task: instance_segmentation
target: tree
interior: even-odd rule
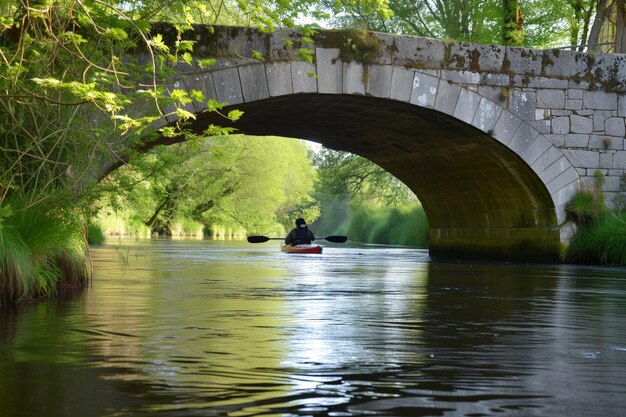
[[[190,142],[155,149],[113,173],[105,182],[112,192],[106,193],[103,201],[114,210],[125,211],[147,225],[154,233],[171,234],[171,227],[174,219],[189,219],[203,224],[210,229],[216,226],[226,226],[242,230],[267,232],[290,226],[297,217],[306,216],[312,221],[319,216],[319,208],[311,196],[315,180],[315,172],[308,158],[306,146],[297,140],[272,137],[246,137],[234,135],[227,137],[216,137],[208,139],[199,144]]]
[[[415,196],[402,182],[369,160],[350,153],[323,148],[318,155],[315,162],[318,169],[319,183],[317,187],[319,191],[332,196],[339,196],[348,201],[359,203],[366,202],[376,204],[393,205],[403,205],[410,201],[416,202]]]
[[[524,46],[524,36],[523,19],[521,7],[521,0],[503,0],[503,13],[502,36],[503,45],[518,46]]]

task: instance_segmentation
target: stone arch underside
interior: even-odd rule
[[[559,260],[560,238],[554,202],[544,183],[520,156],[487,134],[459,120],[437,111],[393,100],[354,95],[328,94],[294,94],[240,104],[232,107],[245,111],[245,116],[234,125],[242,133],[250,135],[273,135],[299,138],[314,141],[332,149],[347,151],[364,157],[376,163],[408,185],[422,202],[430,224],[429,247],[432,256],[518,260]],[[199,132],[211,124],[224,125],[224,121],[209,113],[199,113],[191,128]]]

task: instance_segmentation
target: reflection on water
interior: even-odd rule
[[[194,241],[126,241],[121,249],[114,244],[94,250],[95,275],[91,289],[71,298],[0,311],[0,416],[352,416],[356,415],[419,416],[619,416],[626,407],[626,269],[620,268],[487,264],[430,261],[425,251],[399,248],[332,246],[321,255],[281,254],[275,244],[249,245],[241,243]]]

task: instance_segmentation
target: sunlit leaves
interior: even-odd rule
[[[161,34],[155,34],[149,41],[148,39],[148,44],[156,50],[158,51],[167,52],[169,51],[169,47],[164,43],[163,38]]]
[[[244,112],[240,110],[235,109],[228,112],[227,118],[234,122],[238,120],[243,116]]]

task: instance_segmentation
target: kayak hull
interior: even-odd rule
[[[291,246],[293,245],[287,245],[281,244],[281,251],[288,253],[298,253],[313,254],[317,254],[322,253],[322,247],[317,244],[306,244]]]

